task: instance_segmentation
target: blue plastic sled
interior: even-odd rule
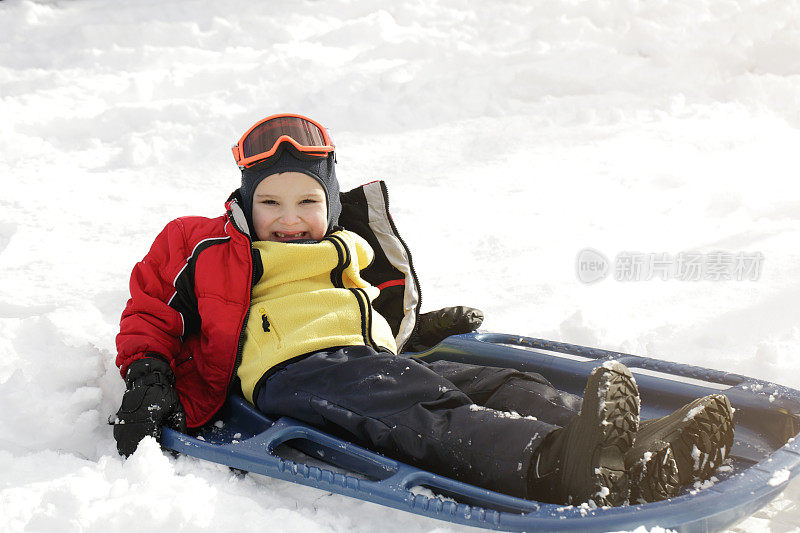
[[[446,359],[475,364],[510,367],[542,373],[558,388],[580,395],[591,370],[606,360],[616,359],[628,366],[636,376],[642,398],[643,418],[662,416],[696,398],[715,392],[725,393],[735,409],[735,442],[728,462],[705,488],[688,487],[681,495],[666,501],[612,508],[571,507],[529,501],[475,487],[400,463],[286,417],[274,420],[261,414],[239,397],[230,399],[221,413],[221,419],[191,436],[165,428],[161,444],[177,452],[247,471],[298,483],[454,523],[506,531],[610,531],[659,526],[680,531],[715,531],[724,529],[754,513],[778,495],[800,471],[800,391],[738,375],[615,352],[505,334],[475,333],[450,337],[429,351],[418,355],[426,360]]]

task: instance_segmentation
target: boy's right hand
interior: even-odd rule
[[[419,315],[413,334],[406,344],[404,351],[419,352],[424,351],[435,345],[448,336],[475,331],[483,322],[483,313],[478,309],[465,306],[448,307]]]
[[[130,364],[126,377],[127,390],[123,396],[121,406],[114,420],[113,432],[119,453],[127,457],[135,451],[140,441],[148,435],[160,440],[162,424],[183,432],[186,431],[185,414],[174,386],[174,375],[169,366],[164,360],[154,357],[145,357]]]

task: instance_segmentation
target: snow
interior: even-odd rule
[[[795,2],[717,0],[465,3],[457,0],[292,2],[63,0],[6,0],[0,3],[0,178],[0,512],[6,531],[245,530],[277,523],[286,531],[456,531],[462,528],[276,480],[233,475],[226,469],[161,454],[155,442],[146,442],[129,462],[117,457],[107,417],[117,409],[123,386],[113,363],[118,319],[126,300],[128,274],[166,222],[182,214],[217,216],[239,177],[228,148],[255,120],[280,111],[304,112],[330,127],[338,148],[339,174],[344,189],[381,177],[389,182],[394,219],[413,251],[424,294],[424,311],[460,303],[485,311],[485,329],[584,344],[717,368],[800,388],[800,330],[796,311],[800,288],[800,209],[796,165],[800,133],[800,6]],[[625,258],[720,252],[763,256],[757,279],[618,281],[613,266],[605,278],[583,284],[576,273],[576,258],[588,248],[613,261]],[[777,500],[736,527],[737,531],[790,530],[800,521],[800,485],[794,481]]]
[[[694,407],[688,411],[683,420],[684,421],[692,420],[692,419],[704,410],[704,406],[703,405],[699,405],[695,407]]]
[[[781,469],[774,472],[772,476],[768,482],[770,486],[777,486],[781,484],[786,482],[789,478],[791,473],[788,469]]]
[[[718,480],[715,476],[711,476],[709,479],[696,481],[693,484],[693,489],[690,489],[689,492],[691,494],[697,494],[697,492],[713,487]]]
[[[408,489],[415,497],[420,495],[430,499],[438,499],[444,502],[450,502],[459,503],[452,498],[447,497],[437,493],[427,487],[421,486],[413,486]]]
[[[475,412],[479,412],[477,411],[488,413],[494,416],[499,418],[518,419],[537,420],[537,418],[533,416],[527,415],[523,416],[515,411],[503,411],[489,408],[475,404],[471,404],[469,407],[469,410]]]

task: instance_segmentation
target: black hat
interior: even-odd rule
[[[333,153],[323,158],[299,159],[288,149],[284,149],[280,155],[268,165],[256,165],[252,167],[242,169],[242,180],[240,188],[240,192],[243,204],[242,206],[251,234],[254,235],[254,226],[252,217],[253,197],[256,188],[262,180],[272,175],[287,172],[299,172],[314,178],[321,185],[325,192],[327,207],[327,231],[330,232],[337,225],[339,216],[341,212],[340,189],[335,171],[335,157]]]

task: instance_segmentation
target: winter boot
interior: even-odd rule
[[[732,447],[734,430],[733,412],[727,397],[721,394],[714,394],[696,400],[667,416],[641,422],[635,446],[624,456],[633,485],[631,500],[657,501],[677,495],[681,488],[697,480],[707,479],[723,462]],[[669,444],[669,450],[665,449],[664,443]]]
[[[632,445],[638,428],[640,403],[636,383],[630,371],[619,362],[610,361],[595,369],[589,377],[580,413],[564,427],[552,431],[545,439],[535,454],[528,478],[528,498],[553,503],[578,505],[591,500],[597,506],[615,506],[623,504],[629,498],[629,483],[624,457]]]
[[[634,446],[625,456],[625,462],[631,484],[630,503],[655,502],[675,496],[683,485],[680,480],[678,465],[675,459],[672,448],[669,443],[661,440],[652,440],[648,443],[640,444],[638,435]],[[645,423],[640,422],[640,427]]]

